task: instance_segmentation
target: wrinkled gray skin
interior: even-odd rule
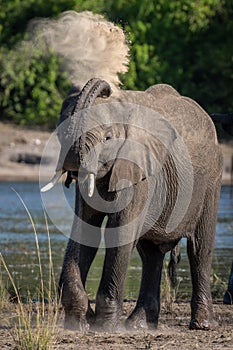
[[[93,209],[83,199],[79,190],[80,183],[76,182],[76,213],[84,221],[96,227],[95,237],[96,247],[81,244],[71,238],[76,238],[77,230],[74,220],[71,237],[68,243],[59,284],[62,291],[62,301],[65,311],[65,327],[84,332],[91,325],[97,329],[108,331],[115,331],[121,328],[121,317],[124,287],[128,264],[134,248],[136,247],[140,255],[143,267],[140,291],[136,306],[126,322],[126,327],[130,329],[157,328],[160,307],[160,286],[162,266],[165,253],[175,247],[182,237],[187,237],[187,249],[192,279],[191,320],[190,329],[209,329],[214,326],[210,281],[211,258],[213,249],[217,209],[219,197],[222,166],[222,156],[217,142],[215,128],[211,119],[200,106],[190,99],[182,96],[170,86],[163,84],[154,86],[144,92],[128,91],[121,91],[117,94],[110,96],[110,88],[106,82],[93,79],[83,89],[79,96],[74,89],[63,105],[60,122],[70,117],[69,134],[82,122],[74,111],[96,104],[118,101],[142,105],[160,113],[175,128],[185,141],[192,161],[194,181],[191,201],[183,220],[174,231],[167,234],[165,230],[177,192],[174,165],[169,157],[165,158],[162,171],[167,178],[168,194],[164,209],[155,225],[139,238],[143,225],[153,217],[153,212],[146,212],[141,227],[133,227],[131,234],[135,238],[131,243],[106,249],[102,276],[96,298],[95,313],[90,306],[85,289],[87,275],[97,251],[101,235],[100,227],[106,214]],[[116,184],[122,174],[127,178],[134,177],[132,181],[134,190],[132,200],[126,208],[116,213],[108,214],[107,227],[121,227],[141,212],[143,204],[146,200],[149,178],[142,176],[137,168],[132,169],[132,165],[118,158],[114,163],[106,164],[102,169],[100,164],[96,176],[96,189],[102,197],[110,201],[122,196],[127,197],[130,188],[117,189]],[[91,148],[90,140],[88,136],[76,141],[76,145],[69,150],[63,165],[63,170],[69,172],[66,183],[68,187],[85,156],[85,150]],[[120,137],[127,139],[127,125],[123,124],[95,131],[101,145],[107,140],[111,152],[111,140],[107,138],[111,130],[111,138]],[[83,163],[82,171],[94,171],[99,158],[91,164]],[[85,236],[86,232],[79,232],[80,236]],[[135,130],[135,138],[140,137]],[[60,135],[61,145],[63,140]]]

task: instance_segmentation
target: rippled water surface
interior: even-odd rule
[[[38,183],[10,183],[0,182],[0,250],[6,261],[13,275],[17,285],[23,291],[31,290],[29,291],[34,294],[39,284],[39,270],[34,231],[27,213],[17,195],[12,189],[13,188],[17,191],[22,198],[31,214],[36,227],[40,248],[43,269],[45,276],[48,269],[48,239],[44,215],[42,208],[39,190]],[[218,214],[218,221],[216,231],[216,238],[213,262],[213,277],[212,284],[224,289],[227,282],[232,258],[233,258],[233,188],[225,186],[222,188]],[[50,222],[49,227],[52,249],[52,253],[56,280],[58,280],[68,238],[57,230]],[[141,264],[137,253],[135,252],[132,257],[128,272],[125,293],[125,297],[130,298],[136,298],[139,289],[141,270]],[[104,249],[100,249],[92,266],[88,277],[87,288],[90,297],[94,298],[99,282],[102,269],[104,254]],[[178,291],[179,295],[183,297],[190,296],[190,278],[187,255],[186,254],[185,240],[182,240],[182,259],[178,271],[181,281]],[[67,231],[71,225],[70,218],[66,216],[59,204],[59,197],[55,202],[51,200],[51,205],[56,212],[60,222],[60,227],[64,227]],[[65,193],[70,204],[73,205],[74,199],[74,191],[64,189]],[[6,278],[5,272],[1,271],[5,280]],[[166,258],[168,261],[169,253]]]

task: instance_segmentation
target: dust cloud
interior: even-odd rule
[[[120,85],[119,74],[127,72],[129,59],[129,48],[123,30],[114,24],[108,21],[101,15],[94,14],[90,12],[82,12],[69,11],[61,13],[59,17],[55,19],[41,18],[32,20],[29,25],[28,30],[30,34],[30,38],[34,46],[38,47],[46,52],[49,48],[61,56],[63,61],[62,68],[67,72],[72,83],[81,87],[90,79],[94,77],[106,80],[114,90]]]

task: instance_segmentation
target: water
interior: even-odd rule
[[[0,182],[0,250],[5,259],[17,285],[23,294],[30,290],[31,294],[35,293],[39,285],[39,281],[40,277],[37,252],[35,242],[35,237],[32,224],[25,209],[17,195],[12,189],[13,188],[17,191],[24,201],[32,216],[36,227],[40,248],[43,271],[45,278],[48,271],[48,238],[39,190],[38,183],[25,183],[15,182],[10,183]],[[212,283],[215,285],[219,280],[223,290],[225,289],[233,256],[233,194],[231,197],[231,192],[232,188],[225,186],[222,188],[220,201],[219,205],[215,247],[213,262],[213,274],[217,274],[218,278],[213,278]],[[51,222],[48,222],[52,249],[52,255],[54,266],[56,282],[58,281],[68,238],[55,228]],[[125,292],[125,298],[136,298],[139,290],[141,271],[141,266],[140,259],[136,251],[135,251],[132,257],[128,271]],[[104,256],[104,249],[100,249],[90,270],[87,283],[87,290],[90,298],[94,298],[100,279]],[[182,259],[178,269],[178,273],[182,280],[179,287],[179,294],[182,298],[190,296],[190,287],[191,289],[188,261],[186,253],[185,240],[182,240]],[[71,226],[70,218],[63,214],[59,202],[59,197],[54,208],[63,226],[67,228]],[[69,203],[74,203],[74,191],[64,189]],[[2,271],[3,278],[8,285],[6,274]],[[166,258],[168,261],[169,253]]]

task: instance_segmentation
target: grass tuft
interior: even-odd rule
[[[172,287],[168,272],[168,267],[169,261],[164,261],[163,272],[163,278],[161,282],[161,298],[164,303],[165,309],[166,307],[167,312],[173,313],[173,308],[175,300],[176,302],[177,296],[177,295],[180,283],[182,279],[178,277],[178,283],[176,287],[174,288]]]
[[[218,271],[212,271],[211,278],[211,288],[212,298],[215,300],[222,300],[225,293],[227,289],[227,281],[223,279]]]
[[[12,275],[2,254],[0,252],[0,266],[2,265],[8,276],[15,296],[17,315],[17,320],[13,334],[13,336],[17,350],[52,350],[56,338],[58,317],[60,306],[60,300],[58,296],[54,274],[50,236],[47,217],[44,210],[44,214],[48,239],[48,255],[49,253],[48,281],[44,281],[40,250],[37,232],[32,216],[20,195],[13,189],[23,205],[27,213],[34,231],[35,240],[39,269],[39,285],[36,302],[32,300],[29,292],[28,294],[26,302],[21,297]],[[3,301],[2,293],[4,293],[0,275],[0,304],[2,299]],[[48,284],[48,288],[44,286]]]
[[[2,310],[8,303],[8,294],[6,289],[5,284],[3,280],[1,264],[1,259],[0,261],[0,309]]]

